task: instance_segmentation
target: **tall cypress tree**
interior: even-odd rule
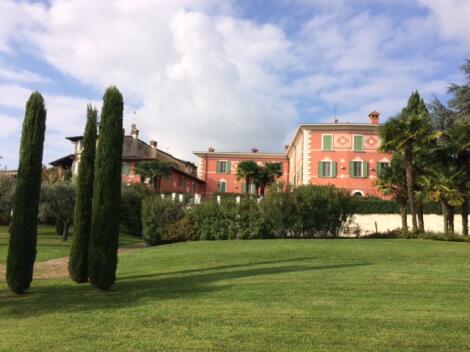
[[[83,150],[80,156],[80,160],[78,172],[76,194],[76,200],[74,212],[74,222],[72,243],[70,252],[68,268],[69,274],[73,281],[80,283],[88,282],[88,250],[92,218],[92,208],[94,167],[96,147],[97,129],[97,110],[90,105],[87,106],[87,123],[85,129],[83,140]]]
[[[37,228],[40,190],[41,185],[43,149],[46,121],[46,111],[43,98],[40,93],[34,92],[30,97],[27,103],[21,138],[20,156],[14,201],[14,211],[10,229],[10,237],[7,264],[7,281],[10,288],[13,292],[20,294],[29,288],[32,281],[34,264],[36,256]]]
[[[121,168],[123,137],[122,123],[123,119],[123,98],[117,87],[111,87],[106,90],[103,99],[103,104],[99,129],[99,140],[96,154],[94,188],[92,207],[92,226],[89,249],[89,278],[91,283],[99,289],[106,290],[115,282],[117,263],[117,257],[119,226],[121,180]]]

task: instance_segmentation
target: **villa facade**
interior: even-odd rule
[[[148,144],[139,139],[139,130],[133,124],[130,135],[124,135],[122,163],[122,182],[126,184],[138,183],[142,182],[140,175],[135,174],[134,168],[137,162],[148,160],[162,160],[171,162],[174,166],[171,175],[162,179],[161,191],[167,193],[182,193],[199,194],[205,198],[220,193],[245,193],[247,186],[242,179],[237,179],[237,166],[241,161],[252,160],[261,165],[270,162],[281,163],[283,175],[275,181],[285,186],[296,187],[309,184],[322,185],[333,185],[347,190],[352,194],[358,196],[382,196],[373,184],[381,171],[388,166],[391,160],[391,154],[380,152],[379,113],[375,111],[370,113],[368,123],[340,123],[300,124],[297,129],[290,144],[285,147],[283,152],[275,153],[264,153],[255,148],[248,152],[217,151],[212,147],[203,152],[199,151],[193,153],[199,158],[198,166],[189,161],[182,160],[157,148],[157,142],[151,140]],[[73,175],[77,175],[82,149],[82,136],[67,137],[74,145],[74,153],[49,163],[62,170],[71,169]],[[249,192],[254,192],[253,185]]]
[[[359,196],[382,196],[373,184],[381,170],[388,166],[391,160],[391,154],[379,152],[380,143],[379,130],[379,113],[375,111],[369,114],[369,123],[345,123],[303,124],[299,125],[294,136],[291,144],[286,147],[284,153],[261,153],[255,148],[250,152],[246,153],[230,152],[219,152],[212,148],[205,152],[193,152],[199,158],[198,177],[206,182],[205,192],[206,196],[222,192],[241,193],[246,190],[243,180],[236,180],[236,167],[239,162],[245,160],[253,160],[260,164],[267,162],[278,162],[282,163],[283,175],[278,180],[294,188],[300,185],[316,184],[321,185],[332,185],[346,189],[353,194]]]

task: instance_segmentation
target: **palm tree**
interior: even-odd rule
[[[444,234],[454,233],[454,215],[455,207],[462,205],[463,197],[459,190],[459,181],[462,176],[462,172],[459,171],[454,167],[449,168],[447,167],[435,168],[429,170],[428,174],[419,178],[419,181],[427,191],[429,198],[440,203],[442,208],[444,223]]]
[[[165,161],[157,160],[146,161],[140,162],[135,165],[134,172],[140,175],[143,180],[149,178],[152,183],[153,183],[155,192],[158,193],[160,192],[161,181],[163,177],[170,175],[174,167],[175,167],[173,163]]]
[[[412,219],[412,229],[414,233],[418,230],[417,221],[417,213],[415,191],[415,171],[413,165],[414,154],[418,151],[420,147],[424,147],[428,141],[432,140],[432,126],[428,111],[424,102],[416,90],[410,97],[406,106],[399,115],[391,119],[381,127],[380,131],[382,142],[381,150],[385,152],[402,152],[404,156],[404,162],[406,175],[408,198]]]
[[[256,162],[252,160],[246,160],[239,163],[237,169],[237,180],[244,179],[245,179],[246,189],[247,196],[250,192],[251,184],[253,184],[258,175],[260,171],[260,168]]]
[[[277,178],[283,175],[282,169],[282,164],[278,162],[271,163],[267,162],[264,166],[259,167],[259,171],[255,179],[255,183],[259,189],[259,194],[264,197],[265,191],[268,186],[275,182],[276,178]]]
[[[377,187],[383,194],[392,196],[397,202],[399,206],[402,223],[402,231],[408,231],[407,214],[407,208],[408,196],[406,178],[403,156],[399,153],[395,153],[388,168],[383,169],[375,183]]]

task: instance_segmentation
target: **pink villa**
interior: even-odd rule
[[[174,166],[171,175],[162,180],[161,191],[167,193],[179,193],[200,194],[204,199],[219,193],[232,193],[239,194],[247,192],[244,180],[237,180],[237,164],[245,160],[253,160],[260,164],[268,162],[278,162],[282,164],[283,175],[277,181],[295,188],[300,185],[314,184],[319,185],[333,185],[347,190],[352,194],[358,196],[372,196],[383,197],[373,184],[381,170],[390,164],[391,154],[380,152],[379,121],[379,113],[375,111],[369,114],[369,123],[324,123],[299,125],[290,144],[286,146],[284,151],[279,153],[264,153],[255,148],[248,152],[218,151],[211,147],[205,152],[193,152],[199,159],[198,167],[190,161],[182,160],[157,148],[157,142],[151,140],[148,144],[139,139],[139,130],[133,124],[130,135],[124,135],[122,166],[122,182],[126,184],[138,183],[142,182],[140,176],[135,174],[134,167],[136,162],[147,160],[163,160],[172,162]],[[82,147],[82,136],[66,137],[75,145],[74,153],[49,163],[62,170],[71,169],[73,175],[77,175]],[[254,192],[253,186],[250,192]]]
[[[392,155],[378,151],[380,144],[379,130],[379,113],[375,111],[369,114],[369,123],[344,123],[302,124],[298,126],[292,141],[285,149],[284,153],[261,153],[254,147],[251,152],[244,153],[232,152],[219,152],[211,148],[206,152],[193,152],[199,158],[198,177],[205,181],[205,197],[220,192],[240,193],[245,191],[245,185],[236,179],[236,168],[238,163],[243,160],[253,160],[261,164],[267,162],[281,162],[283,167],[283,176],[278,180],[293,187],[310,184],[325,185],[332,185],[346,189],[356,196],[374,196],[383,197],[374,186],[374,181],[381,170],[389,165]]]

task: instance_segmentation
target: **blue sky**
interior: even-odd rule
[[[116,84],[125,96],[125,128],[137,122],[143,140],[156,139],[160,148],[185,158],[192,158],[191,152],[213,146],[218,150],[247,150],[256,145],[261,151],[281,151],[299,122],[327,122],[333,120],[335,108],[340,121],[367,122],[367,114],[374,109],[382,112],[382,121],[400,111],[411,91],[418,89],[429,102],[434,93],[445,101],[448,83],[464,80],[458,68],[470,54],[470,0],[335,0],[245,0],[241,1],[193,0],[105,0],[101,1],[83,0],[18,1],[4,0],[0,2],[0,143],[1,167],[16,168],[24,105],[30,92],[37,89],[44,95],[48,111],[44,164],[73,151],[64,136],[81,134],[84,126],[86,104],[90,102],[98,106],[106,86]]]

